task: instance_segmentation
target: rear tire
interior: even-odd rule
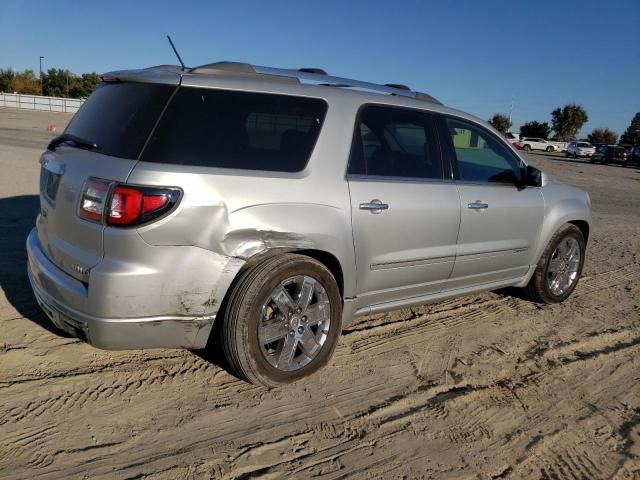
[[[535,272],[524,290],[528,297],[537,302],[549,304],[562,302],[569,297],[577,285],[584,265],[586,242],[580,229],[573,224],[565,224],[553,235],[538,263]],[[571,246],[575,247],[579,256],[577,261],[566,259],[571,253]],[[553,280],[559,279],[557,283]]]
[[[531,149],[530,145],[524,145],[523,150],[528,151],[526,152],[531,151]]]
[[[341,332],[342,306],[340,293],[335,279],[329,270],[319,262],[306,256],[294,254],[285,254],[269,258],[244,272],[233,287],[223,315],[221,332],[223,352],[231,368],[237,376],[252,383],[272,387],[290,383],[313,373],[326,364],[332,356]],[[303,301],[305,291],[312,291],[305,308]],[[322,317],[322,321],[315,324],[308,319]]]

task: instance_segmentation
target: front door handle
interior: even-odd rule
[[[367,203],[360,203],[359,208],[362,210],[369,210],[371,213],[378,214],[383,210],[389,209],[389,205],[385,203],[378,199],[374,199]]]
[[[483,201],[477,200],[475,202],[467,204],[469,209],[474,209],[478,210],[482,209],[486,209],[490,206],[486,203],[481,202]]]

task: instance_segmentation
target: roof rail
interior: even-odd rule
[[[353,88],[407,97],[439,104],[441,103],[430,95],[419,92],[414,92],[404,85],[394,84],[384,85],[344,78],[331,76],[324,74],[310,73],[306,71],[285,69],[259,66],[254,65],[253,67],[256,73],[264,75],[273,75],[281,77],[290,77],[297,78],[300,82],[304,81],[323,86],[329,86]]]
[[[302,72],[318,74],[324,75],[328,75],[326,71],[320,68],[311,67],[309,68],[299,68],[298,71]]]
[[[339,77],[329,76],[323,69],[316,68],[286,69],[260,66],[244,63],[223,61],[190,68],[186,72],[194,74],[208,74],[247,77],[256,77],[275,80],[302,83],[309,83],[317,85],[359,89],[381,93],[412,98],[433,103],[442,104],[429,94],[411,91],[406,85],[396,84],[388,84],[384,85]]]
[[[396,88],[404,90],[412,90],[407,86],[402,84],[398,84],[388,83],[390,84],[385,84],[385,86]]]

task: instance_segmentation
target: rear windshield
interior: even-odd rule
[[[98,153],[130,159],[137,159],[143,146],[159,116],[176,87],[164,85],[141,83],[101,83],[82,106],[66,128],[65,133],[77,136],[99,146]]]
[[[293,172],[301,171],[306,165],[319,134],[327,108],[326,102],[319,99],[281,95],[181,87],[171,101],[143,154],[142,161],[161,163],[212,167]]]

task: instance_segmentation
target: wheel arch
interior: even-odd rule
[[[337,257],[327,251],[311,249],[304,250],[296,250],[289,252],[310,257],[316,260],[325,266],[333,275],[338,285],[340,293],[342,299],[344,299],[344,276],[342,267]]]
[[[566,223],[568,223],[574,225],[580,229],[582,233],[585,240],[585,243],[588,243],[590,231],[590,225],[587,221],[583,220],[573,220]]]
[[[541,228],[537,247],[533,256],[531,265],[537,265],[543,253],[552,237],[563,225],[570,224],[579,228],[583,235],[587,244],[590,237],[591,223],[590,201],[586,192],[573,187],[552,183],[542,189],[546,207],[545,216]]]

